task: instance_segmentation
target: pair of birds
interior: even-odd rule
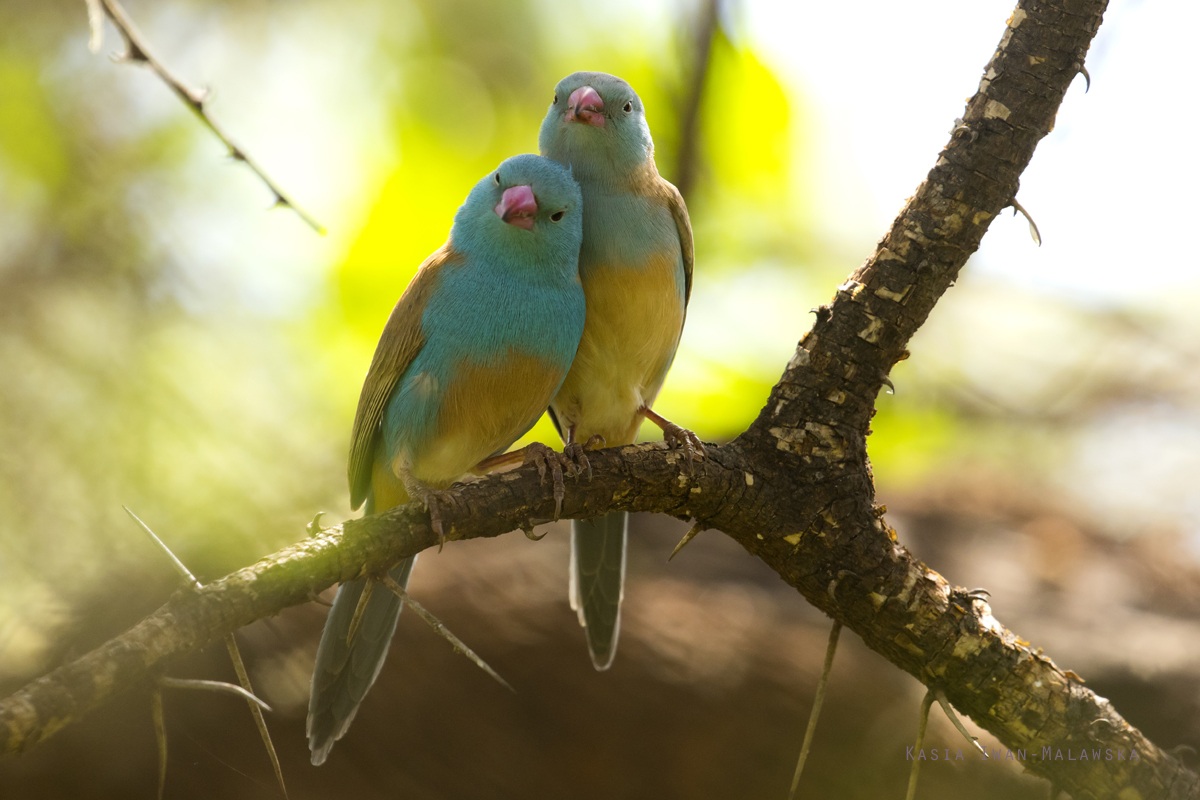
[[[625,81],[605,73],[577,72],[560,81],[538,135],[541,154],[510,157],[474,187],[455,216],[448,241],[424,262],[389,317],[368,372],[355,417],[349,463],[352,506],[373,515],[416,498],[428,507],[434,527],[441,532],[443,505],[454,501],[446,489],[461,476],[523,459],[555,473],[555,498],[561,503],[563,468],[578,474],[586,465],[585,446],[632,444],[644,418],[657,424],[670,444],[683,448],[688,462],[705,451],[697,437],[650,410],[672,363],[681,336],[692,279],[693,247],[690,223],[681,194],[657,173],[642,101]],[[320,765],[349,726],[384,662],[402,605],[392,592],[371,592],[359,612],[367,580],[342,583],[328,617],[317,654],[307,726],[313,764]],[[594,667],[606,670],[615,655],[624,579],[628,514],[621,512],[572,523],[571,602],[585,628]],[[504,453],[547,409],[566,445],[562,456],[537,443],[512,455]],[[390,578],[406,587],[416,556],[391,568]],[[354,635],[347,641],[357,611],[361,614]]]

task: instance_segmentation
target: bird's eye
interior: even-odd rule
[[[625,113],[629,113],[633,110],[632,101],[627,101],[623,108]]]
[[[493,176],[493,179],[496,185],[496,186],[500,186],[500,178],[498,170]]]
[[[564,215],[565,211],[556,212],[550,216],[551,221],[556,222],[561,221]]]
[[[555,94],[553,98],[552,104],[557,104],[557,94]]]

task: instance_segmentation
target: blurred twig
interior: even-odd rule
[[[255,695],[234,634],[230,632],[224,638],[240,687],[225,683],[208,681],[184,681],[164,677],[160,678],[152,696],[152,708],[160,756],[159,796],[161,800],[165,778],[167,747],[161,695],[161,687],[194,688],[232,692],[243,697],[246,701],[269,757],[278,783],[284,797],[288,797],[280,763],[263,716],[263,710],[272,710]],[[127,506],[122,506],[127,513],[165,554],[191,590],[198,591],[204,587],[200,582],[166,544]]]
[[[144,38],[118,0],[87,0],[92,35],[89,46],[95,53],[102,43],[102,27],[99,12],[111,20],[122,36],[126,45],[126,52],[117,57],[120,61],[145,64],[173,91],[202,122],[205,126],[225,144],[231,157],[246,164],[266,185],[273,195],[275,205],[291,208],[307,224],[320,235],[325,235],[325,228],[295,203],[239,145],[235,143],[210,115],[206,107],[208,92],[189,88],[150,53]]]
[[[191,679],[181,679],[166,677],[161,677],[158,684],[165,688],[186,689],[230,694],[238,696],[259,706],[264,710],[271,711],[269,705],[242,687],[227,682]]]
[[[698,169],[699,147],[699,118],[710,65],[713,41],[719,30],[718,16],[720,0],[704,0],[697,21],[694,44],[694,58],[680,117],[678,157],[673,177],[676,186],[685,200],[689,200]]]
[[[158,775],[157,794],[158,800],[162,800],[164,792],[168,758],[168,747],[162,699],[161,687],[155,686],[152,691],[151,698],[151,712],[158,753]]]
[[[411,597],[407,591],[388,575],[384,575],[382,582],[390,590],[406,605],[413,609],[437,634],[447,640],[457,652],[464,655],[504,687],[515,693],[511,685],[489,665],[445,626],[440,620]]]
[[[247,697],[247,703],[262,741],[267,751],[279,786],[285,799],[288,795],[282,772],[281,765],[263,715],[263,709],[251,698]],[[226,645],[233,665],[241,685],[248,694],[253,695],[253,688],[233,633],[226,635]]]

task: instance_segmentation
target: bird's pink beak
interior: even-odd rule
[[[503,192],[500,203],[494,208],[495,212],[506,223],[528,230],[532,230],[537,209],[537,203],[530,185],[518,185],[509,188]]]
[[[599,94],[591,86],[583,86],[572,92],[568,100],[565,118],[566,122],[580,122],[600,128],[605,127],[604,104]]]

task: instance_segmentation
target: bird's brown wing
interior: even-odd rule
[[[658,193],[670,211],[678,232],[685,275],[685,309],[690,297],[693,279],[694,253],[693,233],[685,202],[681,194],[674,185],[660,177]]]
[[[426,304],[438,281],[438,274],[442,267],[461,258],[447,243],[432,254],[421,266],[392,311],[382,333],[361,391],[352,431],[348,470],[352,509],[357,509],[364,501],[369,491],[383,415],[398,382],[424,345],[421,321]]]

